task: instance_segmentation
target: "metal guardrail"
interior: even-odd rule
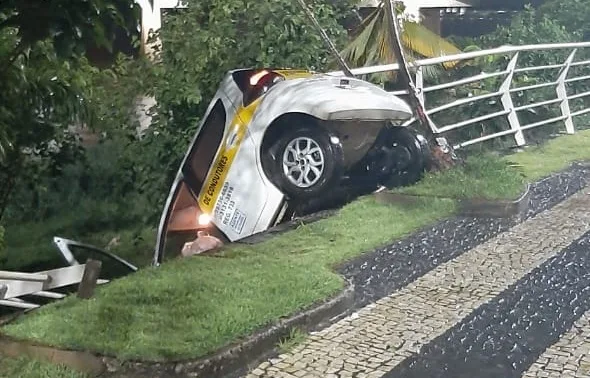
[[[2,295],[0,297],[0,306],[4,306],[23,309],[33,309],[40,306],[37,304],[23,301],[20,297],[29,295],[52,299],[60,299],[66,296],[62,294],[50,291],[50,290],[80,283],[85,269],[85,264],[80,264],[72,266],[35,273],[28,273],[0,271],[0,286]]]
[[[32,297],[56,300],[65,298],[66,294],[50,291],[75,285],[80,285],[83,280],[84,274],[87,268],[87,264],[81,264],[75,256],[73,249],[78,249],[115,263],[128,272],[134,272],[138,270],[136,266],[117,256],[94,246],[59,237],[54,237],[54,245],[59,251],[63,259],[69,266],[56,269],[33,273],[28,273],[8,271],[0,271],[0,307],[29,310],[39,308],[39,304],[25,301],[21,297]],[[105,279],[97,279],[95,284],[100,285],[110,282]]]
[[[519,46],[509,46],[414,61],[409,64],[415,71],[415,81],[419,96],[429,117],[439,113],[481,101],[498,98],[502,106],[501,110],[491,110],[464,120],[438,125],[431,121],[430,126],[434,133],[443,134],[479,124],[499,118],[505,118],[509,127],[466,140],[451,140],[456,149],[509,135],[513,136],[516,147],[527,144],[524,131],[563,121],[563,131],[568,134],[575,134],[573,118],[590,113],[590,106],[572,112],[570,101],[590,97],[590,91],[578,93],[568,93],[569,85],[590,79],[590,74],[577,76],[572,74],[572,68],[587,68],[590,73],[590,60],[575,60],[582,50],[590,47],[590,42],[580,42],[577,43],[543,44]],[[479,58],[499,55],[509,57],[508,65],[494,72],[484,72],[445,83],[429,85],[425,84],[424,69],[430,66],[437,66],[447,62],[463,62]],[[487,88],[488,93],[462,97],[447,95],[448,102],[430,107],[425,94],[451,90],[464,85],[480,82],[494,78],[501,79],[501,83],[495,88]],[[567,57],[562,63],[531,66],[519,66],[521,54],[535,52],[567,52]],[[550,105],[559,105],[560,115],[525,124],[521,120],[520,112],[527,111]],[[526,92],[533,91],[544,88],[554,88],[555,97],[517,106],[514,98]],[[537,71],[554,72],[554,80],[522,86],[515,86],[515,75],[532,73]],[[357,76],[399,71],[399,64],[390,64],[352,69],[352,73]],[[391,91],[394,95],[408,95],[407,90]],[[344,75],[340,70],[328,73],[337,76]],[[404,124],[408,125],[416,121],[413,117]]]

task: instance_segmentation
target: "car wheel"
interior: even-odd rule
[[[272,167],[271,180],[293,200],[302,200],[320,196],[340,182],[343,169],[343,156],[342,149],[338,140],[330,136],[328,132],[319,126],[313,127],[303,127],[290,130],[277,139],[271,150]]]
[[[426,141],[406,127],[394,127],[392,131],[391,143],[387,148],[387,153],[392,162],[392,168],[385,180],[384,184],[388,187],[393,187],[410,185],[420,180],[426,167],[427,151]]]

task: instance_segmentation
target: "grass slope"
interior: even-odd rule
[[[157,268],[149,268],[99,289],[96,298],[88,301],[81,301],[73,297],[46,307],[5,328],[5,332],[16,337],[25,337],[57,345],[75,348],[86,348],[116,355],[122,358],[140,357],[152,359],[192,357],[202,356],[261,327],[337,292],[343,287],[343,279],[331,270],[334,265],[393,239],[398,238],[451,213],[455,207],[451,201],[427,200],[411,208],[379,206],[372,198],[363,198],[342,209],[337,216],[301,227],[284,235],[254,246],[238,245],[228,248],[224,257],[203,257],[174,261]]]
[[[564,169],[573,162],[578,161],[590,160],[590,130],[584,130],[572,135],[561,136],[537,147],[532,147],[521,153],[510,155],[504,158],[504,160],[519,165],[523,170],[529,180],[534,181],[544,177],[551,173]]]
[[[9,335],[64,347],[89,349],[126,358],[156,359],[197,357],[205,355],[266,325],[338,292],[343,287],[343,279],[333,272],[333,266],[405,235],[454,213],[455,204],[451,201],[425,197],[412,206],[381,206],[369,197],[364,197],[346,206],[335,216],[297,229],[255,246],[234,245],[226,248],[222,257],[201,257],[170,262],[157,269],[148,268],[99,289],[96,298],[88,301],[81,301],[73,297],[40,309],[3,329]],[[545,146],[504,158],[470,158],[466,166],[456,170],[429,176],[417,186],[400,191],[453,196],[512,198],[519,193],[525,180],[534,180],[565,167],[570,161],[590,159],[590,131],[552,140]],[[507,162],[520,165],[518,169],[508,167]]]
[[[511,199],[517,197],[525,188],[527,178],[523,172],[515,169],[509,169],[506,161],[489,155],[469,157],[463,165],[451,170],[439,173],[429,173],[419,182],[415,185],[394,190],[395,192],[427,196],[436,196],[454,198],[466,198]]]

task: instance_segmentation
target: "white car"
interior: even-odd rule
[[[368,187],[401,185],[417,181],[423,172],[428,149],[424,138],[400,125],[412,116],[412,111],[404,101],[373,84],[359,79],[287,69],[242,69],[228,72],[210,104],[190,145],[173,183],[160,220],[154,263],[158,266],[166,255],[178,256],[186,239],[194,239],[198,230],[204,230],[225,242],[232,242],[266,230],[280,222],[302,213],[331,199],[338,189],[362,185]]]

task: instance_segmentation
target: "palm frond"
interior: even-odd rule
[[[445,68],[443,65],[429,65],[427,66],[421,66],[422,70],[423,79],[427,82],[436,81],[444,74]],[[411,50],[407,52],[407,58],[409,62],[424,58],[423,56]]]
[[[451,43],[430,30],[422,24],[410,21],[405,21],[403,25],[403,29],[401,37],[404,45],[410,50],[428,58],[457,54],[461,53],[460,49]],[[453,68],[458,62],[455,61],[442,63],[445,68]]]
[[[344,59],[352,65],[357,67],[380,64],[388,64],[396,62],[392,41],[388,32],[391,27],[382,2],[357,28],[352,34],[352,39],[349,44],[341,53]],[[408,55],[411,61],[418,58],[429,58],[461,53],[460,49],[421,24],[409,21],[404,21],[401,39],[404,46],[408,51]],[[440,74],[440,67],[429,68],[424,71],[428,76]],[[442,66],[447,69],[455,67],[458,62],[446,62]]]
[[[377,45],[382,31],[381,23],[383,22],[383,14],[382,7],[379,7],[366,18],[353,33],[354,38],[345,49],[340,52],[343,58],[351,64],[358,66],[364,65],[368,62],[370,64],[374,63],[374,58],[379,55],[375,50],[367,47]]]

